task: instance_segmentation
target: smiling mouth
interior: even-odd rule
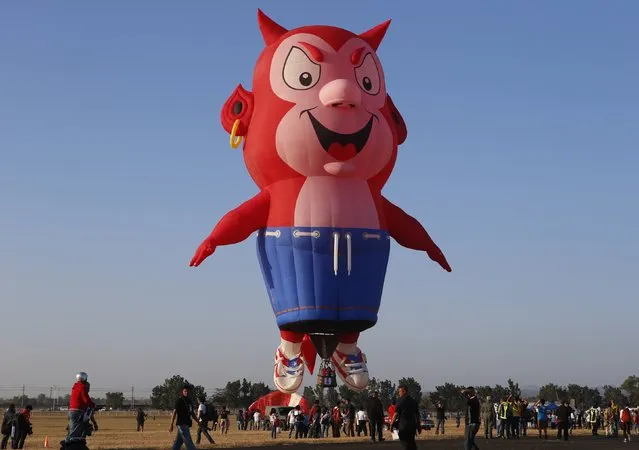
[[[343,134],[332,131],[324,126],[308,111],[309,117],[317,137],[324,150],[331,156],[340,161],[346,161],[356,156],[363,148],[366,144],[369,138],[373,123],[373,115],[364,127],[356,132],[348,134]]]

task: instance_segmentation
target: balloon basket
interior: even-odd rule
[[[329,388],[337,388],[337,383],[335,369],[330,358],[323,358],[320,365],[318,373],[318,386],[324,389]]]

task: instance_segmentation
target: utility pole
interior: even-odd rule
[[[55,410],[54,409],[53,391],[53,387],[50,387],[50,395],[51,407],[51,411]]]
[[[24,408],[25,389],[25,385],[23,383],[22,390],[22,399],[21,397],[22,408]]]
[[[132,384],[131,389],[131,409],[134,410],[135,408],[134,391],[134,387]]]

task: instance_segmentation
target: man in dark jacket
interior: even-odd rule
[[[27,436],[33,433],[30,418],[31,413],[32,409],[33,409],[31,405],[27,405],[16,417],[16,424],[15,437],[12,443],[12,449],[20,449],[24,448],[25,441]]]
[[[408,394],[405,385],[399,385],[398,390],[399,398],[394,416],[390,423],[399,422],[398,429],[399,439],[402,445],[405,450],[416,450],[417,446],[415,440],[416,431],[421,434],[419,411],[418,403]]]
[[[557,421],[558,439],[562,439],[562,431],[564,436],[564,440],[567,441],[570,427],[569,423],[572,410],[567,400],[563,400],[562,403],[557,410]]]
[[[474,387],[468,387],[461,391],[467,398],[467,402],[465,418],[465,443],[464,450],[478,450],[478,447],[475,442],[475,436],[479,429],[480,425],[480,403],[478,399]]]
[[[1,433],[3,436],[0,447],[0,449],[7,449],[7,444],[10,437],[12,437],[12,431],[15,432],[16,420],[16,409],[14,404],[10,404],[9,408],[5,411],[1,427]]]
[[[376,391],[373,391],[369,399],[367,407],[367,413],[370,424],[370,433],[372,441],[375,442],[376,440],[376,434],[378,437],[380,442],[384,440],[382,430],[382,426],[384,415],[383,405],[380,400]]]

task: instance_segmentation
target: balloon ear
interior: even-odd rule
[[[283,35],[289,31],[281,26],[271,19],[258,8],[258,24],[264,40],[265,44],[268,46],[272,44],[278,40]]]
[[[391,99],[390,95],[387,95],[387,104],[390,114],[392,118],[394,127],[397,133],[398,145],[400,145],[406,140],[407,136],[407,127],[403,118]]]
[[[240,121],[237,129],[235,133],[236,136],[245,136],[252,116],[254,105],[253,96],[251,92],[246,90],[239,84],[224,105],[221,112],[221,120],[223,128],[230,134],[236,121]]]
[[[390,26],[391,21],[390,19],[378,25],[365,32],[358,36],[368,42],[371,47],[376,51],[384,37],[389,26]]]

